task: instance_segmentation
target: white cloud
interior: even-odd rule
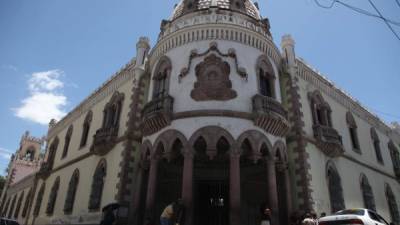
[[[3,148],[0,147],[0,156],[1,158],[9,160],[10,159],[12,154],[13,154],[10,150]]]
[[[37,123],[44,125],[47,125],[53,118],[57,120],[61,119],[66,113],[64,109],[67,103],[67,98],[62,92],[64,84],[61,80],[61,76],[64,74],[63,71],[57,70],[52,70],[48,71],[40,72],[33,73],[28,81],[28,88],[30,92],[30,96],[22,100],[22,105],[14,110],[17,117]]]

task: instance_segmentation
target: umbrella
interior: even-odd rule
[[[114,210],[119,208],[120,206],[120,204],[116,203],[111,203],[103,207],[102,212],[107,211],[109,209]]]

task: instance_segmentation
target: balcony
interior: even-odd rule
[[[314,136],[316,140],[317,144],[317,145],[325,154],[331,157],[336,157],[343,154],[344,150],[342,142],[342,138],[337,131],[333,128],[328,126],[320,125],[315,125],[313,126]]]
[[[113,148],[117,141],[118,135],[119,126],[114,126],[116,127],[101,128],[97,130],[95,135],[94,136],[93,143],[91,147],[91,151],[98,155],[104,155]]]
[[[142,111],[142,130],[144,135],[150,135],[155,133],[165,127],[169,125],[171,121],[173,109],[173,97],[169,96],[155,99],[145,105]]]
[[[252,99],[254,124],[259,127],[263,129],[267,132],[272,134],[276,136],[284,136],[289,130],[288,114],[281,104],[273,98],[257,94]]]

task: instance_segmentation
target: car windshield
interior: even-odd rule
[[[365,214],[365,211],[361,209],[348,209],[346,210],[342,210],[335,213],[334,215],[359,215],[361,216]]]

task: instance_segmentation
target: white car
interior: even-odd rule
[[[391,225],[383,219],[380,215],[375,212],[371,210],[365,209],[360,209],[362,208],[358,209],[348,209],[339,211],[330,216],[323,217],[319,219],[319,225]]]

